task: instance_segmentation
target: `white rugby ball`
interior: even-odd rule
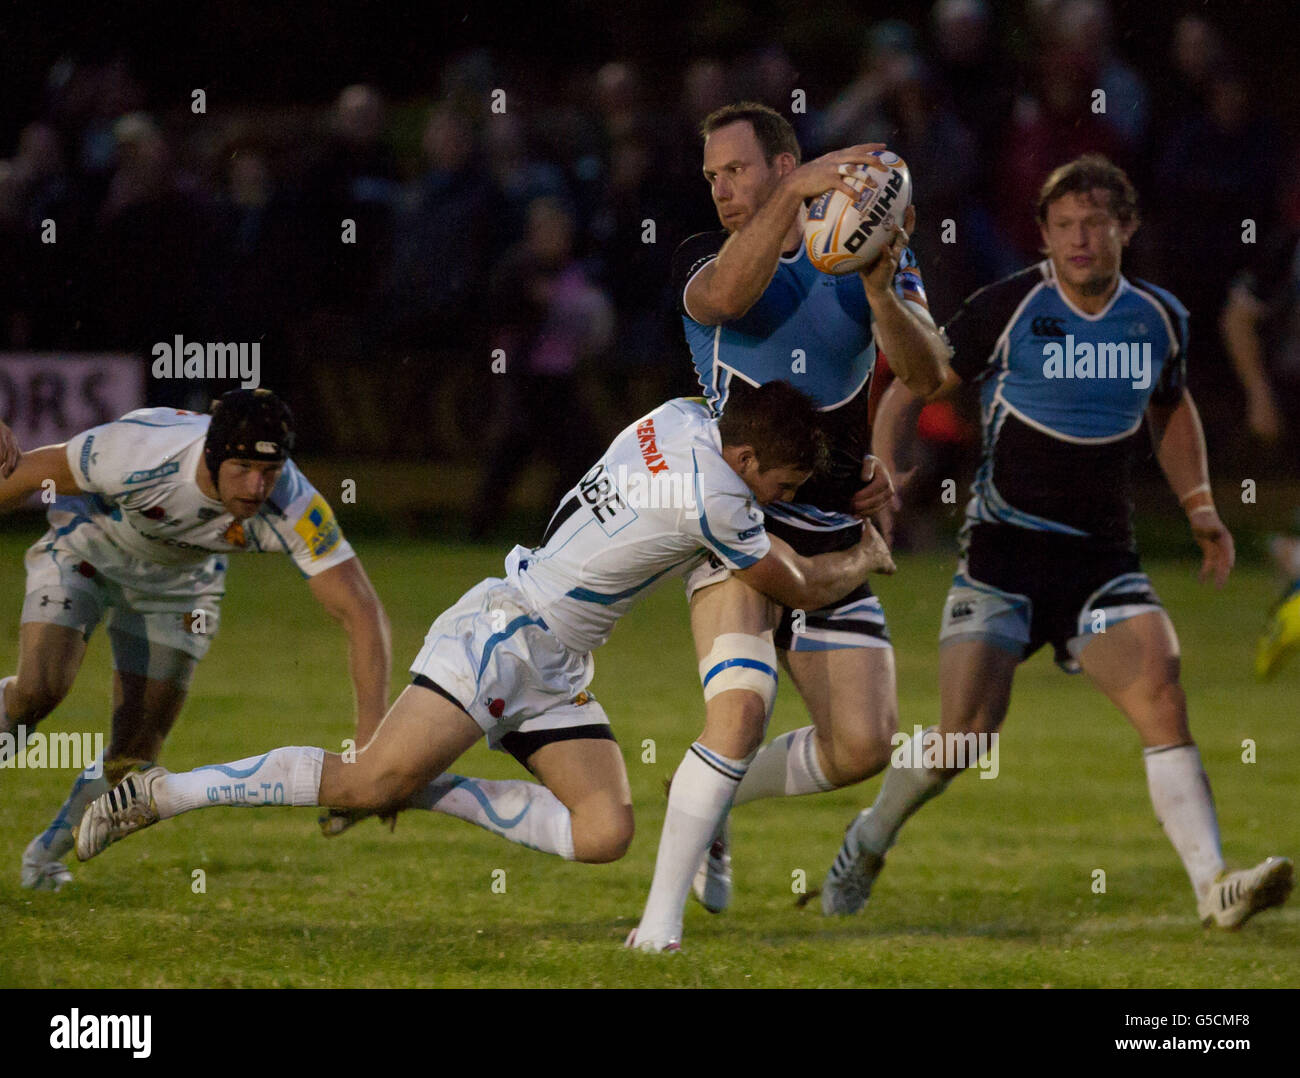
[[[836,275],[852,273],[872,263],[902,225],[911,197],[910,174],[904,161],[887,150],[874,155],[885,169],[862,164],[849,166],[844,183],[862,193],[853,201],[840,190],[828,191],[814,200],[809,209],[804,228],[805,246],[809,259],[819,271]]]

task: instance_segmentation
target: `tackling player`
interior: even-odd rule
[[[1262,909],[1283,903],[1291,887],[1292,862],[1272,857],[1250,870],[1226,873],[1210,787],[1189,728],[1176,633],[1138,560],[1132,529],[1132,465],[1148,422],[1158,461],[1204,554],[1201,575],[1222,587],[1234,563],[1234,545],[1213,504],[1200,418],[1185,385],[1188,312],[1170,293],[1121,275],[1121,255],[1139,224],[1135,192],[1124,172],[1099,155],[1085,155],[1054,171],[1041,190],[1036,211],[1047,259],[971,295],[944,329],[956,352],[941,395],[968,381],[980,388],[984,448],[962,534],[963,556],[943,610],[940,638],[941,734],[995,732],[1005,717],[1016,667],[1046,642],[1064,670],[1081,671],[1127,716],[1140,738],[1153,808],[1191,879],[1201,921],[1232,929]],[[854,820],[822,887],[823,913],[848,914],[861,909],[901,826],[921,805],[941,792],[957,771],[919,766],[890,768],[874,804]],[[878,413],[874,447],[888,464],[904,451],[923,401],[898,384],[885,393]],[[923,744],[916,744],[906,757],[923,762]]]
[[[716,420],[702,400],[672,400],[623,431],[555,511],[540,547],[515,547],[505,561],[505,578],[482,581],[434,622],[412,667],[413,681],[390,709],[374,739],[351,761],[318,748],[283,747],[249,760],[176,774],[148,766],[90,805],[80,824],[76,848],[83,861],[137,829],[196,807],[257,804],[323,805],[365,813],[422,807],[466,819],[505,838],[571,860],[602,863],[621,857],[632,837],[633,819],[625,767],[604,711],[588,690],[595,669],[591,653],[605,642],[623,614],[658,582],[688,573],[711,553],[761,593],[788,605],[820,606],[859,586],[872,569],[893,570],[883,540],[872,530],[848,549],[804,559],[765,531],[759,505],[791,496],[813,470],[822,445],[812,404],[787,384],[773,384]],[[486,734],[491,746],[511,753],[542,782],[488,781],[444,773],[454,761]],[[713,760],[728,749],[708,728],[694,748],[703,759]]]
[[[317,600],[347,631],[359,744],[369,741],[385,709],[391,657],[388,622],[381,603],[327,504],[289,458],[295,435],[288,408],[267,389],[227,392],[210,416],[159,408],[141,410],[81,433],[66,443],[24,453],[10,478],[0,481],[0,509],[16,507],[50,482],[60,496],[48,511],[50,530],[26,554],[27,588],[21,621],[18,673],[0,680],[0,732],[34,726],[57,707],[71,689],[95,626],[107,615],[114,670],[111,739],[106,755],[78,777],[69,797],[50,826],[27,846],[22,859],[22,886],[56,890],[73,878],[59,858],[72,847],[72,829],[89,803],[112,786],[104,771],[116,762],[155,759],[184,702],[193,672],[218,630],[228,555],[238,552],[285,552],[293,559]]]
[[[872,266],[858,274],[830,277],[809,264],[803,245],[804,202],[831,189],[855,193],[842,179],[850,165],[873,163],[880,144],[859,145],[803,164],[793,129],[781,115],[762,105],[742,103],[717,110],[703,121],[703,169],[723,229],[687,239],[674,256],[673,287],[700,383],[714,412],[724,414],[770,380],[790,378],[815,400],[830,444],[831,467],[804,487],[797,503],[785,498],[764,508],[765,527],[803,555],[846,549],[858,541],[866,517],[889,502],[890,477],[867,456],[869,387],[879,344],[901,380],[922,394],[942,383],[948,349],[929,317],[921,278],[903,231]],[[860,781],[886,766],[897,721],[894,660],[881,604],[865,583],[832,605],[772,604],[717,562],[703,565],[688,581],[693,632],[705,695],[707,730],[726,730],[724,761],[702,762],[689,752],[673,778],[656,872],[637,939],[656,950],[680,939],[683,906],[694,875],[696,896],[713,912],[728,905],[732,877],[725,833],[706,821],[724,819],[732,803],[825,791]],[[777,652],[809,710],[812,723],[759,748],[775,698]]]

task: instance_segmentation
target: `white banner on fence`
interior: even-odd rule
[[[80,431],[107,422],[145,404],[145,364],[137,355],[90,353],[24,353],[0,352],[0,419],[12,428],[23,450],[65,440]]]

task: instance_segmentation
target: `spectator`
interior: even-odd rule
[[[481,538],[504,519],[512,488],[526,465],[540,459],[555,469],[544,505],[550,510],[598,455],[604,435],[587,405],[583,367],[610,347],[613,331],[613,309],[606,295],[593,284],[573,257],[574,221],[571,212],[557,198],[539,198],[528,205],[526,239],[503,257],[490,286],[493,346],[504,355],[504,369],[495,375],[490,414],[491,428],[482,482],[472,510],[471,533]]]

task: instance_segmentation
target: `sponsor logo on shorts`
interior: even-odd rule
[[[335,548],[341,540],[341,533],[337,522],[328,504],[319,494],[315,494],[303,515],[293,528],[307,544],[312,560],[316,560]]]
[[[924,729],[916,724],[912,735],[900,731],[891,736],[891,766],[901,768],[954,769],[978,768],[981,779],[993,779],[999,775],[998,732],[941,733],[937,728]]]
[[[486,703],[487,710],[492,717],[497,719],[501,718],[504,712],[505,702],[503,698],[490,698]]]
[[[953,621],[971,617],[975,612],[974,603],[967,601],[960,601],[953,604],[948,619]]]
[[[178,461],[170,461],[153,469],[137,471],[129,474],[124,481],[124,485],[132,485],[142,483],[161,478],[179,471],[180,465]]]

